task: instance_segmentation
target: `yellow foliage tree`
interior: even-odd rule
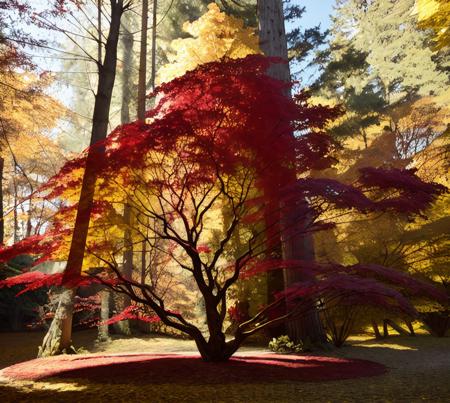
[[[53,129],[57,120],[65,115],[67,111],[58,101],[45,93],[45,91],[51,83],[51,77],[44,75],[39,76],[31,73],[20,73],[7,71],[9,72],[0,72],[0,84],[2,89],[0,92],[0,119],[2,123],[2,131],[8,131],[8,133],[2,133],[2,135],[12,135],[22,133],[28,133]]]
[[[52,82],[51,76],[43,74],[39,76],[29,72],[19,72],[11,69],[0,70],[0,160],[2,181],[1,186],[2,195],[1,206],[1,242],[9,239],[15,241],[38,230],[47,215],[47,210],[43,204],[37,205],[30,198],[24,203],[19,203],[21,199],[26,198],[44,181],[55,173],[64,161],[64,154],[55,141],[51,139],[51,130],[55,127],[58,120],[68,114],[66,108],[45,92]],[[11,212],[8,216],[4,217],[3,206],[6,213]]]
[[[419,23],[420,26],[425,29],[432,29],[435,34],[436,48],[439,49],[450,46],[450,2],[447,0],[417,0],[415,10],[417,14]]]
[[[236,58],[241,58],[251,54],[261,53],[255,29],[246,27],[241,19],[230,16],[220,11],[219,7],[214,3],[208,4],[208,11],[204,15],[194,22],[186,22],[183,26],[183,31],[190,35],[192,38],[182,38],[172,41],[171,46],[174,52],[169,58],[169,63],[161,68],[158,73],[158,83],[167,82],[182,75],[188,71],[195,69],[198,65],[218,60],[223,57]]]

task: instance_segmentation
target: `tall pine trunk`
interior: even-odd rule
[[[133,50],[134,39],[133,34],[129,29],[124,20],[122,27],[123,32],[121,41],[123,50],[122,91],[121,112],[121,124],[125,124],[130,122],[130,105],[132,97],[132,86]],[[132,210],[130,204],[126,203],[124,207],[124,211],[123,215],[126,228],[124,235],[124,248],[122,272],[124,278],[131,279],[133,267],[133,257],[134,253],[132,239]],[[116,294],[114,297],[114,305],[118,312],[123,311],[131,302],[129,297],[123,294]],[[130,324],[128,320],[123,320],[114,325],[114,329],[120,334],[131,335]]]
[[[39,356],[55,355],[70,349],[71,345],[73,304],[76,291],[71,282],[80,276],[85,250],[91,212],[94,199],[97,163],[102,160],[103,149],[90,147],[87,157],[73,234],[66,268],[63,277],[64,289],[54,319],[39,351]],[[107,134],[112,93],[116,74],[118,40],[122,15],[124,11],[123,0],[110,0],[111,7],[110,26],[105,48],[104,62],[98,61],[98,67],[99,73],[97,91],[95,98],[90,146],[106,138]]]
[[[148,23],[149,5],[148,0],[143,0],[142,2],[141,37],[140,48],[138,88],[137,111],[137,118],[142,121],[145,120],[147,83],[147,59],[148,37],[147,33],[148,29]],[[145,282],[146,262],[147,253],[146,246],[146,240],[144,239],[141,246],[141,282],[143,277]],[[140,219],[145,220],[149,218],[144,217]],[[155,13],[155,4],[153,4],[154,11]]]
[[[314,251],[312,235],[305,234],[305,230],[308,224],[308,218],[305,214],[306,200],[289,201],[282,205],[275,198],[272,202],[272,207],[268,214],[273,221],[275,212],[279,207],[280,214],[279,218],[280,222],[278,242],[281,246],[281,254],[284,259],[310,261],[314,260]],[[287,61],[288,55],[284,21],[283,6],[282,0],[258,0],[257,7],[258,14],[260,47],[266,56],[279,57]],[[310,301],[310,313],[303,317],[289,322],[286,327],[287,334],[294,342],[307,341],[314,343],[327,341],[318,313],[313,301]],[[285,288],[299,281],[309,281],[308,275],[295,270],[286,270],[274,273],[268,278],[268,297],[271,298],[273,291],[281,291],[276,289],[283,283]],[[269,70],[269,75],[280,80],[287,82],[291,80],[289,63],[276,63]],[[287,185],[297,180],[293,170],[291,178],[286,178],[286,183],[280,185]],[[267,222],[267,227],[271,229],[274,222]],[[286,96],[291,96],[290,91],[286,89]],[[278,243],[272,239],[273,244]]]
[[[152,92],[155,88],[156,74],[156,44],[157,22],[157,10],[158,4],[157,0],[153,0],[152,21],[152,39],[151,62],[151,74],[150,81]]]
[[[138,90],[137,117],[140,121],[145,119],[146,102],[146,88],[147,66],[147,42],[148,20],[148,13],[149,9],[148,4],[148,0],[142,0],[141,32],[140,52],[139,67]]]

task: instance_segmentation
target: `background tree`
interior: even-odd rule
[[[290,199],[286,202],[279,198],[280,189],[295,183],[296,175],[294,170],[279,184],[279,188],[265,189],[266,196],[273,199],[266,209],[266,228],[276,228],[280,225],[281,244],[268,233],[267,237],[270,251],[270,242],[274,243],[273,253],[282,255],[284,259],[291,260],[291,259],[308,261],[314,260],[314,248],[311,237],[305,229],[308,225],[309,218],[304,214],[305,210],[305,201]],[[284,24],[283,1],[272,2],[260,0],[257,4],[258,11],[260,47],[266,56],[277,57],[287,61],[288,57],[287,43]],[[296,343],[301,342],[321,343],[325,341],[325,335],[318,315],[313,308],[315,302],[311,300],[311,308],[306,316],[300,320],[288,324],[287,331],[289,337]],[[283,283],[285,289],[290,287],[293,283],[309,280],[310,273],[305,273],[303,277],[301,272],[285,269],[283,280],[280,273],[273,274],[268,279],[268,298],[273,298],[274,293],[281,291]],[[286,83],[291,83],[289,64],[285,63],[272,66],[268,73],[273,77]],[[290,97],[290,86],[288,85],[284,88],[285,96]],[[295,156],[291,153],[291,164],[295,164]],[[281,251],[276,249],[276,245],[281,245]],[[296,223],[294,228],[290,223]]]
[[[328,174],[349,184],[357,177],[359,169],[367,166],[402,167],[410,166],[421,153],[434,155],[432,143],[441,144],[448,121],[448,99],[445,94],[449,84],[445,68],[445,56],[432,51],[429,33],[420,29],[412,13],[413,2],[362,2],[340,1],[331,29],[332,35],[328,49],[319,54],[318,61],[323,63],[323,73],[314,86],[322,103],[326,97],[332,104],[343,103],[347,112],[330,130],[343,147],[338,158],[347,162]],[[337,241],[329,242],[333,249],[321,243],[321,254],[325,253],[327,260],[350,262],[360,262],[377,261],[420,276],[419,266],[439,265],[443,251],[428,254],[428,239],[433,239],[440,243],[445,238],[439,229],[440,217],[427,235],[413,231],[415,242],[408,232],[421,222],[412,223],[397,214],[389,217],[378,218],[370,228],[356,219],[347,223],[345,231],[322,236],[329,241],[337,236]],[[423,60],[432,74],[422,74]],[[438,170],[446,171],[441,165],[437,164]],[[340,251],[339,256],[335,253],[335,248]],[[426,175],[423,168],[420,175]]]
[[[437,48],[441,48],[448,47],[450,43],[450,34],[449,30],[450,20],[450,7],[447,1],[441,0],[418,0],[415,5],[415,9],[420,26],[426,29],[429,28],[433,29],[435,36],[434,40],[435,40]]]
[[[59,304],[52,323],[40,349],[39,355],[43,356],[57,354],[63,351],[68,351],[71,344],[71,337],[73,302],[76,289],[70,285],[72,277],[78,276],[81,270],[85,250],[85,246],[96,180],[96,164],[102,153],[97,151],[88,151],[88,157],[84,168],[83,183],[80,192],[77,214],[66,268],[63,283],[66,288],[61,294]],[[117,47],[122,14],[126,11],[130,4],[121,0],[111,0],[109,4],[110,24],[108,34],[106,38],[104,59],[96,61],[86,50],[80,49],[97,64],[99,74],[92,121],[91,145],[105,138],[108,130],[109,112],[116,71],[117,55]],[[55,24],[49,21],[49,14],[41,13],[38,21],[45,27],[62,31]],[[102,43],[103,34],[93,38],[98,43]],[[63,31],[70,40],[71,35]],[[68,16],[73,16],[70,10]],[[83,9],[76,9],[73,13]]]
[[[336,134],[347,137],[359,131],[366,145],[368,142],[368,131],[372,125],[388,125],[395,131],[399,116],[397,107],[407,103],[412,103],[420,97],[431,96],[435,97],[443,93],[448,84],[448,76],[442,72],[432,51],[427,45],[429,40],[427,33],[420,30],[414,17],[410,15],[414,1],[404,0],[394,3],[387,1],[371,2],[367,5],[357,1],[345,0],[337,2],[337,9],[331,31],[330,46],[319,55],[317,62],[323,65],[322,74],[314,86],[320,94],[344,104],[348,113],[347,117],[336,130]]]

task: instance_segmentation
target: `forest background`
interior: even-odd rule
[[[295,88],[308,86],[315,104],[342,106],[346,112],[326,128],[338,145],[333,156],[339,162],[319,175],[348,184],[354,183],[361,168],[372,167],[397,168],[415,168],[420,179],[448,186],[448,150],[450,114],[450,53],[445,27],[446,4],[435,0],[430,8],[412,0],[380,1],[338,0],[334,5],[329,26],[304,28],[308,16],[303,9],[286,7],[289,51],[293,77],[300,80]],[[93,39],[99,31],[98,4],[92,1],[90,6],[74,19],[68,18],[42,21],[30,29],[11,23],[23,11],[15,9],[2,23],[1,97],[2,151],[1,215],[0,238],[3,244],[12,245],[32,236],[42,234],[54,220],[55,207],[47,200],[34,196],[36,190],[57,173],[61,166],[88,145],[91,131],[95,89],[98,83],[95,63],[102,51]],[[421,217],[411,220],[397,214],[362,216],[356,212],[344,216],[335,228],[314,233],[315,257],[318,262],[343,264],[379,264],[435,283],[448,290],[449,224],[449,194],[442,194]],[[144,82],[145,92],[149,92],[158,84],[178,76],[202,63],[218,60],[221,56],[240,57],[260,51],[250,35],[257,25],[253,1],[243,2],[243,7],[219,1],[216,6],[208,6],[209,1],[164,1],[158,1],[156,10],[148,9],[149,19],[157,21],[152,45],[147,53],[149,73]],[[141,56],[141,2],[131,12],[124,14],[119,42],[116,80],[112,95],[108,132],[119,124],[133,121],[138,115]],[[7,328],[16,330],[26,325],[45,326],[54,307],[45,292],[22,296],[19,305],[12,297],[18,290],[2,289],[1,311]],[[264,279],[256,278],[237,288],[232,298],[236,310],[255,310],[264,301],[267,286]],[[351,319],[352,332],[372,324],[377,332],[379,320],[393,324],[400,318],[364,309],[364,312],[336,312],[342,326],[340,315]],[[199,319],[202,309],[194,292],[189,299],[178,297],[187,284],[178,284],[179,288],[170,286],[175,307],[182,309],[196,303]],[[159,275],[146,269],[152,257],[150,251],[134,250],[131,259],[135,267],[142,263],[142,253],[146,253],[146,261],[137,274],[152,282]],[[441,312],[443,308],[416,300],[417,306],[423,314]],[[20,260],[7,265],[7,277],[19,273],[26,263]],[[7,53],[18,45],[26,45],[16,59]],[[113,310],[119,311],[130,302],[116,299]],[[102,302],[96,297],[83,304],[95,305],[97,312]],[[80,316],[80,321],[98,321],[98,316]],[[131,332],[125,320],[117,329],[121,332]],[[233,19],[227,19],[221,12],[241,18],[243,25]],[[54,264],[40,270],[58,271]],[[229,327],[234,319],[232,310],[229,314]],[[184,26],[181,21],[197,21]],[[249,306],[238,305],[243,301],[249,301]]]

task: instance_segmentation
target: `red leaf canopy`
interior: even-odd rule
[[[274,60],[253,54],[243,59],[225,60],[206,64],[158,88],[155,92],[157,106],[147,113],[147,122],[138,121],[116,128],[106,140],[93,146],[105,150],[105,158],[97,161],[97,170],[100,186],[108,187],[112,179],[120,176],[131,188],[142,185],[143,178],[132,173],[159,168],[160,160],[152,158],[153,154],[176,157],[184,175],[181,179],[174,172],[169,182],[154,176],[146,180],[147,188],[170,191],[176,186],[199,187],[203,184],[214,183],[223,175],[237,175],[241,167],[251,167],[265,196],[259,201],[253,201],[256,207],[268,200],[280,200],[280,192],[284,190],[286,198],[294,195],[302,200],[323,199],[341,209],[354,208],[365,212],[392,208],[409,213],[420,212],[444,189],[433,184],[425,184],[413,175],[412,171],[364,169],[358,188],[341,184],[336,181],[312,178],[297,180],[297,176],[313,169],[322,169],[333,163],[330,153],[334,144],[323,132],[326,123],[340,114],[339,108],[308,105],[308,92],[303,92],[292,99],[282,94],[286,84],[266,76],[266,70]],[[67,189],[77,189],[82,183],[73,173],[85,165],[85,154],[67,163],[62,169],[42,190],[47,192],[47,198],[60,198]],[[319,293],[338,285],[351,291],[358,285],[349,280],[364,276],[354,266],[349,274],[341,267],[333,267],[346,276],[333,279],[328,275],[322,284],[315,284],[301,292]],[[46,255],[44,247],[49,245],[48,237],[28,240],[14,250]],[[388,190],[394,197],[378,200],[368,198],[364,191]],[[358,284],[367,288],[373,287],[373,296],[379,295],[378,285],[361,278]],[[405,306],[400,295],[386,291],[384,297],[396,299],[400,306]],[[107,201],[97,201],[98,211],[103,213],[110,208]],[[67,230],[67,226],[55,223],[54,230]],[[0,255],[12,257],[10,249],[0,251]],[[363,272],[380,275],[381,269],[374,271],[368,268]],[[290,262],[284,262],[283,267],[289,266]],[[200,245],[197,252],[203,252]],[[30,278],[24,279],[28,285]]]

